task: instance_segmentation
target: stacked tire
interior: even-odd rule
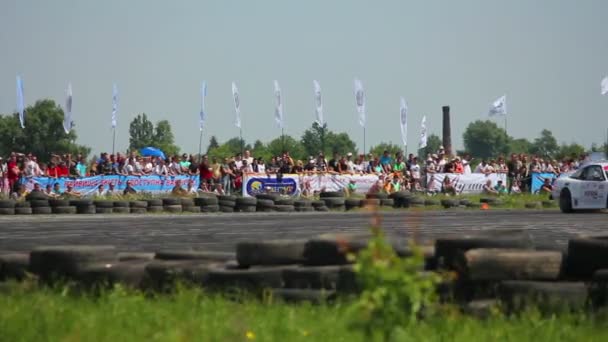
[[[147,203],[147,213],[158,213],[163,212],[163,203],[162,199],[161,199],[155,198],[157,199],[150,199],[146,201]]]
[[[130,213],[130,205],[128,201],[114,201],[113,204],[113,208],[112,212],[115,213],[122,214],[126,214]]]
[[[352,198],[349,198],[345,199],[345,210],[350,211],[348,210],[356,209],[362,206],[362,200],[360,199]]]
[[[316,200],[318,201],[312,201],[311,204],[314,210],[314,211],[325,212],[329,211],[329,209],[325,204],[325,202],[321,200]]]
[[[257,196],[256,199],[257,199],[256,204],[256,211],[261,212],[271,212],[275,211],[275,204],[274,200]]]
[[[130,209],[130,213],[135,214],[145,214],[147,213],[148,203],[147,201],[132,201],[130,202],[129,203]]]
[[[200,207],[195,205],[194,199],[192,198],[181,198],[180,201],[182,207],[182,211],[184,212],[193,213],[200,213],[201,211]]]
[[[163,209],[165,212],[172,213],[181,213],[183,210],[181,203],[181,200],[178,198],[163,198],[162,201]]]
[[[20,201],[15,203],[15,215],[30,215],[32,214],[32,210],[30,202],[26,201]]]
[[[51,209],[52,213],[55,214],[76,214],[76,207],[70,205],[70,201],[69,200],[59,199],[50,199],[49,202]]]
[[[390,199],[393,199],[394,203],[393,207],[396,208],[408,208],[410,207],[410,203],[411,195],[408,191],[403,191],[399,192],[391,193],[389,196]]]
[[[341,192],[335,192],[320,192],[320,200],[324,202],[326,208],[333,210],[345,210],[345,202],[344,193],[340,191]]]
[[[29,202],[32,209],[32,214],[37,215],[47,215],[52,214],[52,211],[48,199],[30,199]]]
[[[235,207],[236,211],[241,212],[245,212],[249,213],[256,212],[257,210],[257,199],[253,197],[238,197],[240,198],[236,198],[235,205]]]
[[[113,213],[114,202],[107,200],[97,200],[93,202],[95,209],[96,214],[109,214]]]
[[[294,202],[293,200],[294,210],[297,212],[312,212],[315,210],[312,206],[312,202],[307,200],[295,200]]]
[[[278,212],[293,212],[295,211],[294,200],[291,198],[280,198],[276,200],[275,201],[275,210]]]
[[[80,199],[78,200],[70,200],[70,206],[72,206],[76,207],[76,213],[79,214],[95,214],[96,212],[96,208],[93,204],[93,201],[89,199]]]
[[[199,207],[201,212],[206,213],[214,213],[219,211],[219,202],[217,197],[215,196],[207,196],[203,197],[195,198],[194,201],[195,205]]]
[[[218,197],[218,201],[220,212],[227,213],[231,213],[235,211],[236,203],[236,197],[231,195],[223,195]]]

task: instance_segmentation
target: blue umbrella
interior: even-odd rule
[[[159,157],[163,159],[167,159],[166,158],[164,154],[160,149],[153,147],[145,147],[140,150],[140,154],[145,157]]]

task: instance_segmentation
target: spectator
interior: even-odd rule
[[[11,192],[18,192],[19,188],[18,186],[19,182],[20,172],[17,162],[17,158],[16,154],[12,154],[7,164],[7,174],[9,190]]]
[[[183,155],[182,153],[182,158],[180,162],[179,161],[180,169],[180,174],[189,174],[191,162],[189,161],[188,156],[185,152]]]
[[[303,163],[301,160],[298,160],[295,164],[295,165],[292,170],[292,173],[299,174],[303,173],[304,170]]]
[[[159,157],[158,162],[154,169],[154,174],[156,175],[163,176],[167,176],[169,175],[169,171],[165,164],[165,161]]]
[[[127,179],[126,186],[126,187],[123,192],[123,195],[129,195],[136,194],[137,192],[132,186],[132,181],[128,180]]]
[[[464,166],[460,158],[461,157],[456,156],[454,159],[453,164],[453,172],[457,174],[464,174]]]
[[[94,196],[97,197],[103,197],[107,195],[107,192],[103,184],[100,184],[95,192]]]
[[[66,196],[70,197],[74,197],[78,198],[82,196],[82,194],[74,189],[72,184],[69,183],[65,186],[67,186],[67,188],[63,195]]]
[[[357,189],[356,179],[351,179],[350,180],[345,189],[345,192],[347,196],[349,196],[355,193]]]
[[[402,184],[398,174],[393,174],[391,178],[390,176],[390,181],[386,184],[389,185],[385,188],[387,193],[392,193],[401,191],[401,186]]]
[[[328,170],[328,165],[323,153],[319,153],[319,154],[316,161],[316,171],[323,172],[327,172]]]
[[[487,163],[485,159],[483,159],[477,166],[475,169],[474,173],[490,174],[489,173],[489,168]]]
[[[520,194],[521,192],[521,183],[519,180],[515,180],[512,185],[511,188],[510,193],[513,194]]]
[[[484,185],[483,188],[483,193],[489,195],[498,195],[498,191],[492,186],[492,181],[488,179]]]
[[[175,186],[173,188],[171,192],[173,196],[179,197],[183,197],[188,195],[189,194],[188,191],[182,188],[182,183],[181,179],[177,179],[175,182]]]
[[[189,179],[187,183],[187,188],[186,190],[187,194],[191,195],[195,195],[198,193],[197,188],[193,185],[195,185],[195,183],[193,179]]]
[[[503,183],[502,180],[498,180],[497,183],[497,184],[494,188],[499,195],[508,194],[508,191],[506,187]]]
[[[338,163],[339,165],[340,158],[339,154],[336,152],[334,152],[333,157],[329,162],[328,165],[328,171],[331,172],[339,172],[339,168]]]
[[[230,162],[229,158],[225,158],[224,163],[222,166],[222,187],[225,193],[229,195],[232,191],[232,180],[234,176],[234,174],[230,166]],[[201,185],[201,189],[204,189],[202,183]]]
[[[471,166],[470,166],[472,159],[470,155],[469,154],[465,154],[462,160],[463,170],[463,174],[467,174],[467,175],[472,173]]]
[[[410,189],[415,190],[418,184],[419,185],[420,185],[421,175],[420,167],[418,164],[418,158],[414,157],[413,161],[410,165],[410,175],[412,182],[412,188]]]
[[[181,167],[180,163],[178,162],[177,157],[173,156],[175,157],[171,157],[171,161],[167,168],[170,175],[178,175],[182,174]]]
[[[142,174],[147,175],[149,175],[154,174],[155,168],[154,164],[152,162],[151,158],[148,156],[143,159],[143,163]]]
[[[36,157],[32,156],[31,156],[24,158],[24,170],[23,175],[26,177],[38,177],[42,176],[42,172],[36,160]]]
[[[446,195],[456,195],[456,189],[454,185],[447,174],[445,176],[442,183],[441,192]]]
[[[27,195],[28,195],[28,192],[26,188],[25,184],[18,184],[17,187],[17,191],[16,191],[11,194],[11,198],[16,201],[23,201],[25,200]]]
[[[390,155],[388,150],[384,150],[383,153],[382,157],[380,159],[380,163],[384,169],[387,165],[390,169],[390,164],[392,164],[392,159]]]
[[[316,170],[316,162],[315,158],[311,156],[309,159],[308,163],[304,166],[304,170],[307,172],[312,172]]]
[[[199,166],[199,187],[205,191],[209,191],[212,189],[213,181],[213,168],[209,165],[208,156],[204,155],[201,162]]]
[[[242,155],[240,153],[235,156],[234,163],[237,169],[241,169],[243,164],[242,161]]]
[[[437,188],[438,188],[442,189],[442,185],[440,186],[439,187],[433,173],[430,177],[426,187],[428,196],[429,195],[436,195],[438,192]]]
[[[392,171],[395,172],[400,173],[398,174],[404,175],[404,171],[406,170],[406,165],[403,161],[401,155],[399,155],[395,160],[392,167]]]
[[[242,167],[240,168],[240,172],[244,174],[246,174],[253,173],[253,169],[251,165],[248,163],[246,159],[243,159],[242,162]]]
[[[542,185],[539,191],[539,193],[544,195],[547,194],[551,194],[553,189],[553,187],[551,183],[551,179],[549,178],[544,178],[543,184]]]
[[[249,150],[245,150],[244,155],[243,161],[247,161],[248,165],[252,165],[253,163],[253,159],[254,159],[251,155],[250,151]]]
[[[86,177],[87,175],[87,166],[85,158],[81,155],[80,154],[78,161],[76,165],[76,173],[78,177]]]
[[[106,196],[112,196],[117,194],[115,188],[115,184],[114,182],[110,182],[109,184],[108,182],[108,188],[106,192],[105,193]]]
[[[352,174],[355,172],[354,165],[354,163],[352,159],[353,155],[351,152],[348,152],[346,156],[346,164],[344,169],[344,173],[345,172]]]

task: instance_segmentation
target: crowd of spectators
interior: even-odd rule
[[[533,173],[548,173],[556,175],[575,170],[584,162],[585,156],[566,158],[560,161],[522,154],[512,154],[508,160],[503,157],[482,160],[477,162],[467,154],[449,157],[442,146],[436,153],[427,155],[423,162],[410,153],[406,160],[401,152],[392,155],[386,150],[382,155],[362,154],[354,156],[351,152],[341,155],[335,152],[328,161],[323,152],[304,160],[294,160],[287,151],[266,161],[261,158],[254,158],[249,151],[219,160],[205,155],[199,158],[193,155],[184,154],[167,158],[141,156],[134,152],[127,154],[115,154],[102,153],[99,158],[88,161],[81,155],[52,155],[49,163],[39,163],[37,157],[31,154],[13,153],[5,160],[0,156],[0,189],[5,193],[20,193],[20,179],[29,177],[72,178],[100,175],[124,175],[135,176],[156,175],[163,176],[188,175],[200,178],[200,191],[228,194],[240,191],[244,174],[274,174],[278,177],[290,173],[372,174],[379,175],[380,181],[375,187],[387,192],[399,191],[405,189],[424,192],[436,187],[429,183],[434,181],[434,177],[426,177],[437,173],[454,174],[480,173],[484,174],[501,173],[507,175],[507,184],[485,184],[483,192],[495,194],[516,193],[530,191]],[[457,192],[450,177],[444,177],[440,190],[445,193]],[[181,183],[178,188],[189,193],[197,192],[189,183],[184,190]],[[98,195],[113,193],[113,189],[100,187]],[[550,190],[551,183],[543,179],[542,191]],[[54,193],[52,187],[45,189],[51,197]],[[355,184],[347,186],[346,190],[354,191]]]

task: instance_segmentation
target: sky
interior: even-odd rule
[[[507,133],[517,138],[535,139],[543,128],[550,129],[561,143],[577,142],[587,147],[605,140],[608,123],[608,96],[600,96],[600,81],[608,72],[608,1],[602,0],[478,0],[410,1],[318,0],[296,1],[274,0],[179,0],[173,1],[151,0],[1,0],[0,11],[0,114],[16,111],[15,75],[23,77],[27,105],[48,97],[63,105],[68,82],[73,86],[73,116],[79,143],[92,147],[94,154],[112,149],[111,111],[112,83],[117,83],[120,98],[116,144],[118,151],[128,148],[128,124],[137,114],[145,112],[152,121],[169,120],[181,151],[197,153],[199,142],[200,81],[208,82],[206,105],[208,116],[203,138],[205,147],[211,134],[221,142],[237,135],[230,82],[235,81],[240,91],[243,137],[247,142],[272,140],[282,134],[274,122],[273,80],[278,80],[283,91],[286,134],[299,137],[314,121],[313,78],[319,81],[322,89],[325,118],[331,130],[348,133],[361,150],[364,132],[358,123],[352,80],[361,78],[366,92],[368,121],[365,147],[383,142],[402,143],[399,122],[399,96],[406,98],[409,109],[408,150],[418,148],[421,116],[426,115],[429,132],[441,135],[441,106],[450,105],[452,116],[452,137],[455,148],[463,147],[462,134],[469,122],[485,118],[491,103],[503,94],[507,94]],[[494,119],[501,127],[505,124],[502,118]]]

